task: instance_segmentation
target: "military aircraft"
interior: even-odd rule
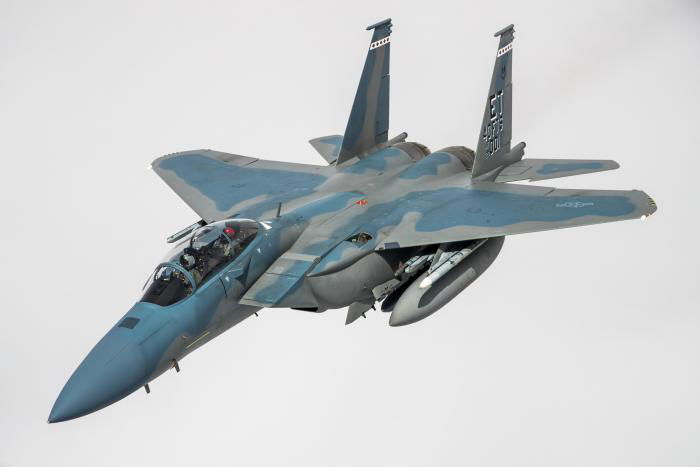
[[[654,202],[645,192],[567,189],[508,183],[516,181],[537,181],[619,168],[615,161],[524,158],[525,142],[511,146],[513,24],[495,33],[499,41],[476,151],[458,145],[432,152],[420,143],[406,141],[406,132],[389,139],[389,74],[391,19],[367,27],[374,32],[344,134],[311,139],[310,143],[326,161],[326,165],[310,165],[266,160],[210,150],[196,150],[167,155],[152,162],[152,168],[202,219],[167,239],[173,246],[145,283],[142,297],[95,346],[65,384],[48,418],[49,423],[73,419],[104,408],[142,387],[150,393],[149,383],[169,369],[180,370],[179,362],[192,351],[264,308],[288,308],[312,312],[348,307],[346,325],[353,322],[381,301],[381,310],[390,313],[389,325],[400,326],[417,322],[443,307],[482,274],[500,253],[504,236],[646,217],[657,210]]]

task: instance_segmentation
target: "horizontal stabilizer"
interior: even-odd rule
[[[342,135],[329,135],[310,140],[309,142],[324,159],[330,164],[334,163],[337,159],[341,148],[343,137]]]
[[[497,182],[509,182],[525,180],[535,181],[565,177],[603,171],[612,170],[619,168],[619,164],[612,160],[543,159],[526,158],[510,165],[503,169],[498,175],[495,180]]]

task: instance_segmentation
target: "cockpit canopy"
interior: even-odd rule
[[[245,219],[233,219],[220,221],[200,227],[173,248],[155,270],[144,287],[145,292],[142,301],[164,306],[173,304],[191,295],[194,290],[241,254],[257,235],[260,226],[257,222]]]

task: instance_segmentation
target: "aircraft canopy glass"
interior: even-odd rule
[[[256,236],[260,225],[255,221],[243,219],[233,219],[216,222],[199,228],[173,248],[156,269],[144,287],[145,292],[142,301],[166,306],[176,303],[192,294],[195,289],[240,255]]]

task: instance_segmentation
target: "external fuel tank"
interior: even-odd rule
[[[420,288],[421,284],[428,274],[428,270],[413,281],[400,296],[393,307],[389,323],[392,326],[401,326],[414,323],[431,315],[449,302],[479,277],[493,262],[499,253],[504,241],[504,237],[495,237],[487,240],[487,241],[428,288]]]

